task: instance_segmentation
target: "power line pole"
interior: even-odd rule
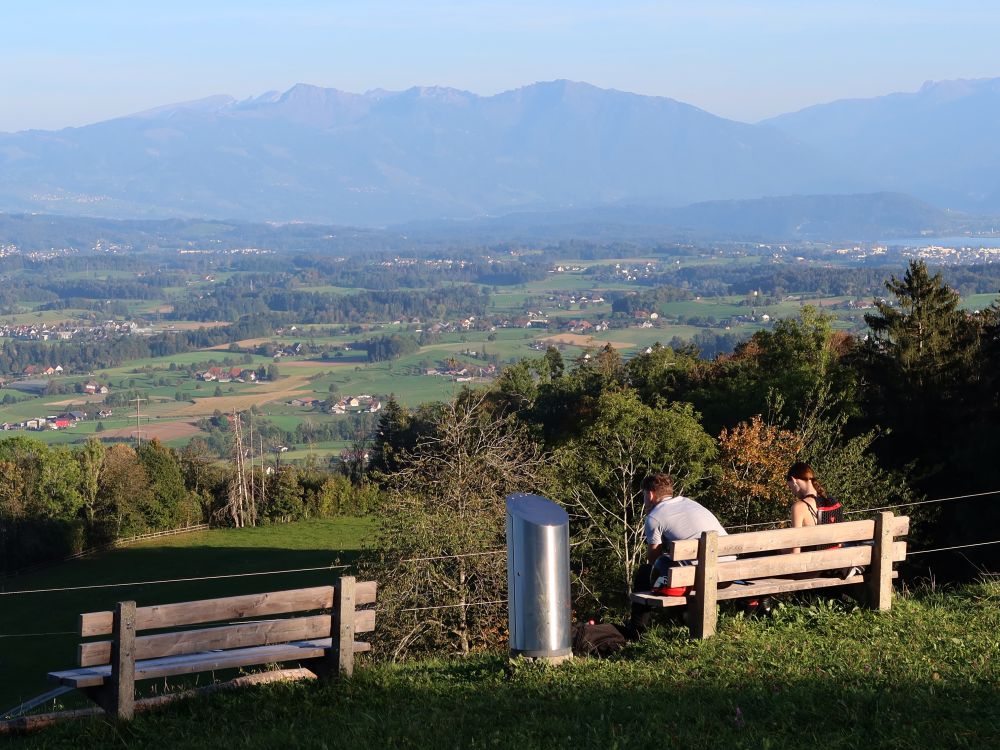
[[[141,445],[140,413],[140,402],[144,402],[148,400],[137,396],[136,398],[129,400],[136,403],[136,448],[138,449]]]

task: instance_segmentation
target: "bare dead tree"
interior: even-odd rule
[[[368,566],[380,582],[388,610],[382,622],[380,647],[396,659],[415,649],[434,649],[467,654],[478,648],[500,642],[506,635],[505,497],[512,492],[543,492],[547,459],[512,420],[490,410],[487,393],[468,392],[442,409],[432,431],[420,438],[414,450],[399,457],[401,469],[387,479],[387,494],[380,510],[377,541],[368,552]]]
[[[233,448],[227,502],[222,510],[222,514],[234,527],[239,528],[256,524],[255,514],[251,512],[252,503],[246,461],[246,450],[244,446],[241,419],[239,414],[234,409],[231,423],[233,432]]]

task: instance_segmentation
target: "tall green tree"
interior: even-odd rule
[[[146,522],[151,528],[162,529],[170,528],[186,523],[200,523],[200,510],[196,502],[192,502],[187,491],[181,466],[174,451],[157,440],[152,440],[141,445],[136,453],[146,471],[150,484],[149,503],[143,510]]]
[[[885,286],[895,299],[874,301],[877,312],[865,315],[865,320],[871,330],[868,353],[886,372],[885,380],[897,384],[921,399],[937,394],[944,399],[953,399],[967,381],[978,347],[977,329],[967,314],[959,308],[960,297],[957,292],[946,285],[940,273],[931,275],[925,262],[919,260],[910,262],[902,278],[890,277]]]
[[[644,552],[641,481],[646,474],[665,471],[673,476],[678,494],[695,492],[709,476],[716,453],[715,443],[702,427],[691,404],[664,403],[655,408],[642,403],[634,390],[607,391],[598,398],[596,418],[588,429],[562,447],[557,453],[560,480],[555,495],[574,512],[574,536],[583,568],[591,572],[584,584],[591,589],[627,591]]]
[[[889,428],[890,463],[898,468],[916,460],[916,472],[926,480],[941,472],[955,446],[963,443],[969,421],[977,418],[978,369],[976,363],[980,348],[980,328],[970,316],[959,308],[959,294],[947,286],[939,273],[931,275],[924,261],[911,261],[901,278],[891,277],[885,286],[894,299],[876,300],[876,312],[864,316],[872,332],[861,353],[866,385],[865,393],[868,417],[875,423]]]

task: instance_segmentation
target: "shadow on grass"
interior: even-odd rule
[[[0,711],[54,687],[46,678],[47,672],[75,667],[79,614],[86,612],[112,609],[117,601],[134,600],[141,606],[333,584],[339,576],[352,573],[358,550],[296,549],[265,547],[178,546],[174,547],[136,547],[116,550],[34,575],[6,580],[6,591],[60,588],[227,575],[231,578],[134,585],[64,591],[50,591],[0,596]],[[337,569],[267,575],[246,575],[255,572],[329,566],[348,565],[349,570]]]
[[[105,746],[114,743],[137,747],[295,747],[360,748],[364,747],[463,748],[477,747],[544,748],[705,747],[742,748],[854,748],[995,747],[1000,741],[1000,717],[995,710],[996,689],[990,684],[943,684],[931,682],[860,679],[846,683],[823,677],[741,680],[691,680],[667,666],[621,662],[578,662],[555,669],[507,669],[505,658],[478,658],[467,662],[403,668],[381,667],[362,670],[347,684],[285,684],[215,695],[140,716],[132,725],[116,728],[102,721],[59,726],[14,744],[21,747]]]

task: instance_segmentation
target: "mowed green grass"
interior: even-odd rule
[[[995,302],[1000,304],[1000,295],[993,293],[987,293],[985,294],[975,294],[964,297],[960,304],[960,308],[968,310],[984,310]]]
[[[3,592],[139,582],[236,574],[233,578],[12,595],[0,593],[0,711],[52,688],[45,676],[49,671],[74,667],[79,613],[110,609],[118,601],[133,599],[141,606],[329,584],[343,572],[337,570],[254,576],[247,573],[353,563],[373,525],[369,519],[344,517],[246,529],[215,529],[153,540],[51,567],[33,574],[13,577],[0,582]]]
[[[1000,677],[1000,591],[996,583],[896,598],[892,612],[870,612],[824,601],[783,604],[769,620],[723,615],[717,636],[701,643],[689,640],[686,628],[663,624],[610,660],[578,658],[557,667],[508,660],[505,652],[460,659],[419,659],[403,664],[361,663],[350,681],[338,683],[286,683],[244,689],[188,700],[139,716],[128,726],[116,726],[101,719],[58,725],[17,743],[16,747],[80,747],[126,745],[130,747],[351,748],[569,748],[770,748],[815,750],[819,748],[994,748],[1000,745],[1000,715],[995,706]]]

